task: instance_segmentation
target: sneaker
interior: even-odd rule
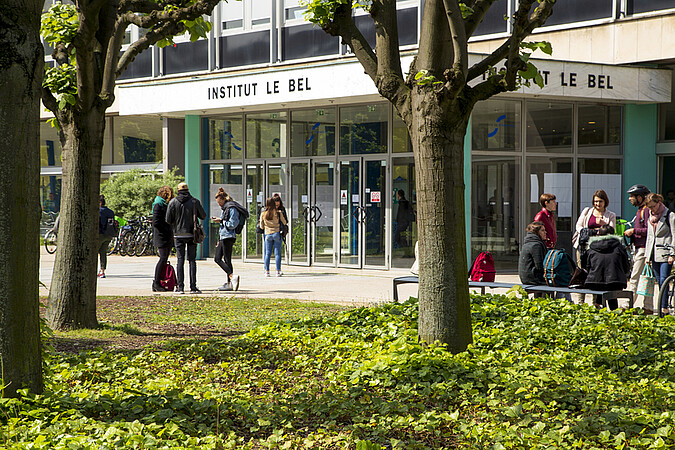
[[[265,277],[270,277],[270,273],[269,271],[265,271]]]
[[[184,290],[179,288],[180,289],[176,289],[175,293],[178,295],[184,295],[185,293],[185,291]]]
[[[233,287],[231,283],[226,283],[217,289],[220,291],[233,291]]]
[[[240,276],[238,275],[233,275],[230,283],[234,291],[237,291],[239,286],[240,278]]]
[[[97,278],[106,278],[106,277],[105,273],[101,272],[99,272],[97,276],[99,277]]]
[[[194,295],[198,294],[202,294],[202,291],[197,288],[190,290],[190,294]]]
[[[276,274],[277,277],[280,277],[284,274],[280,271],[277,271]]]
[[[155,292],[165,292],[168,290],[161,285],[161,284],[153,282],[152,285],[152,291]]]

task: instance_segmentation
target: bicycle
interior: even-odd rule
[[[57,216],[54,222],[52,227],[45,233],[44,238],[44,242],[45,248],[48,254],[52,254],[55,253],[57,245],[57,237],[59,222],[59,217]]]
[[[659,317],[663,317],[664,308],[660,307],[665,303],[667,308],[673,308],[675,305],[675,271],[671,269],[671,273],[663,282],[660,287],[658,302],[656,306],[659,312]],[[663,248],[672,252],[675,248],[667,244],[657,245],[655,247]],[[667,302],[663,301],[667,300]]]

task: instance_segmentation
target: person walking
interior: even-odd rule
[[[169,202],[166,214],[166,221],[172,228],[177,257],[177,267],[176,271],[177,281],[177,294],[184,294],[185,279],[184,274],[184,265],[186,256],[189,264],[190,294],[201,294],[196,282],[196,275],[197,271],[196,258],[197,244],[194,239],[195,215],[198,220],[204,220],[206,215],[201,202],[190,194],[188,186],[184,181],[178,184],[176,197]]]
[[[277,210],[275,201],[271,197],[266,200],[266,207],[260,216],[259,226],[264,230],[264,269],[266,278],[270,276],[269,268],[272,250],[273,248],[275,254],[276,276],[279,277],[283,275],[281,271],[281,254],[282,240],[280,230],[281,224],[287,225],[286,218]]]
[[[107,207],[104,195],[99,195],[99,243],[98,251],[100,263],[100,269],[97,276],[100,278],[106,278],[105,272],[107,267],[107,255],[109,245],[113,238],[117,235],[115,223],[115,215],[113,211]]]
[[[557,241],[557,233],[554,214],[553,213],[557,208],[556,196],[549,193],[545,193],[540,196],[539,202],[542,208],[534,217],[534,222],[541,222],[545,228],[547,237],[544,242],[547,248],[550,249],[554,249]]]
[[[399,247],[408,247],[407,242],[404,242],[401,235],[409,228],[415,217],[414,209],[409,201],[405,197],[405,193],[403,189],[399,189],[396,193],[398,204],[398,208],[396,218],[396,231],[394,237],[394,243]]]
[[[587,271],[587,277],[583,288],[604,291],[610,290],[615,291],[625,289],[627,285],[627,275],[630,270],[630,262],[626,249],[621,241],[621,237],[614,234],[615,230],[610,225],[602,225],[598,230],[597,235],[589,238],[588,249],[582,256],[582,265]],[[617,309],[618,303],[616,299],[609,299],[608,303],[611,310]],[[598,307],[601,302],[601,296],[596,294],[594,302]]]
[[[633,258],[633,265],[630,277],[629,288],[637,298],[636,294],[640,276],[645,266],[645,248],[647,237],[650,212],[645,204],[646,196],[651,192],[646,186],[637,184],[630,187],[627,192],[629,195],[629,200],[632,205],[638,208],[634,221],[634,227],[624,231],[624,236],[631,239],[634,247]]]
[[[153,244],[157,249],[159,255],[159,259],[156,265],[152,288],[152,292],[165,292],[168,290],[162,286],[160,282],[164,275],[173,244],[173,234],[172,227],[166,222],[166,214],[169,202],[174,198],[174,192],[172,188],[165,185],[159,189],[153,203],[152,217],[153,235]]]
[[[646,244],[645,245],[645,261],[651,265],[658,285],[661,287],[664,281],[670,274],[674,260],[675,251],[672,246],[675,246],[675,212],[670,211],[664,204],[662,195],[651,193],[646,198],[646,206],[650,209],[650,214]],[[659,305],[662,312],[667,314],[668,304]],[[663,298],[667,303],[667,297]]]
[[[546,285],[544,274],[544,261],[547,250],[545,242],[547,235],[545,225],[541,222],[536,221],[529,224],[526,228],[526,234],[524,238],[519,258],[518,270],[521,283],[525,285]]]
[[[221,186],[215,196],[216,201],[221,208],[221,217],[212,216],[212,221],[220,224],[219,233],[219,241],[216,247],[215,252],[214,260],[225,272],[227,276],[227,281],[217,290],[224,291],[237,291],[239,286],[240,279],[240,275],[233,275],[232,254],[232,250],[236,240],[236,229],[242,220],[245,220],[248,216],[248,211],[242,206],[231,198]]]

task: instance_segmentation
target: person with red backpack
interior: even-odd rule
[[[522,285],[546,285],[544,274],[544,260],[547,250],[545,242],[546,236],[546,230],[543,223],[537,221],[529,224],[526,228],[526,235],[523,241],[522,247],[519,258],[518,271]]]

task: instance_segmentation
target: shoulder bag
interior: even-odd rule
[[[205,237],[205,232],[202,225],[199,222],[196,212],[196,200],[193,199],[193,239],[196,244],[200,244],[204,241]]]

